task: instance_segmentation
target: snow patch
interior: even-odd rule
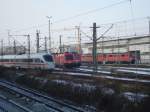
[[[125,92],[122,94],[129,100],[133,102],[136,101],[140,102],[143,98],[148,97],[148,95],[139,93]]]

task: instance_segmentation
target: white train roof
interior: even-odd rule
[[[17,59],[15,58],[20,59],[27,59],[28,58],[28,54],[23,54],[19,55],[4,55],[2,56],[1,54],[0,59]],[[34,54],[30,54],[30,58],[42,58],[43,56],[44,55],[48,55],[46,54],[52,55],[49,53],[32,53]]]

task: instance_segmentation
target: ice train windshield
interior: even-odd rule
[[[47,54],[48,55],[44,55],[43,57],[45,61],[49,62],[53,62],[53,57],[52,56]]]

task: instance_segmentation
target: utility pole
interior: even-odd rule
[[[51,50],[51,34],[50,29],[51,31],[50,27],[51,29],[50,24],[50,20],[52,17],[53,16],[48,17],[50,16],[46,16],[48,19],[48,23],[49,27],[48,27],[49,39],[49,50]]]
[[[50,27],[50,18],[49,20],[49,50],[51,50],[51,40]]]
[[[117,55],[118,59],[117,61],[119,65],[120,65],[120,55],[121,57],[120,50],[120,46],[119,35],[117,40],[118,52],[118,57]]]
[[[16,47],[16,43],[14,39],[14,52],[15,56],[17,54]]]
[[[93,27],[90,28],[93,28],[93,61],[94,69],[93,69],[96,74],[97,72],[97,42],[101,37],[103,39],[105,34],[113,27],[113,23],[100,37],[97,38],[97,30],[95,29],[100,28],[96,26],[96,23],[93,23]]]
[[[59,41],[60,45],[59,44],[60,53],[62,53],[62,44],[61,46],[62,42],[62,39],[61,41],[62,36],[60,35]]]
[[[36,48],[37,46],[36,52],[39,53],[39,31],[37,29],[36,33],[37,41]]]
[[[10,30],[8,30],[8,43],[10,47]]]
[[[78,33],[78,53],[82,54],[81,53],[81,35],[80,30],[80,26],[76,26]]]
[[[129,44],[129,39],[127,39],[126,45],[127,49],[128,57],[128,59],[130,54],[129,51],[130,51]],[[131,62],[130,63],[131,65]]]
[[[93,55],[93,61],[94,69],[93,67],[94,73],[97,73],[97,28],[100,28],[96,26],[96,23],[93,23],[93,27],[90,28],[93,28],[93,53],[92,51]]]
[[[149,25],[149,37],[150,35],[150,17],[148,17]]]
[[[63,43],[62,47],[63,45],[62,50],[64,53],[65,51],[65,45]]]
[[[30,35],[27,35],[28,47],[28,68],[30,68]]]
[[[45,38],[45,52],[47,52],[47,37],[45,36],[44,40]]]
[[[149,30],[149,61],[150,59],[150,17],[148,17]],[[150,60],[149,63],[150,65]]]
[[[1,40],[1,60],[3,60],[3,40]],[[3,62],[2,63],[3,65]]]
[[[104,50],[104,36],[102,36],[102,57],[103,61],[102,64],[105,64],[105,60],[104,62],[105,59]]]

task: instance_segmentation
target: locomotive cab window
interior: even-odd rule
[[[73,56],[71,55],[66,55],[65,58],[67,60],[73,60]]]
[[[43,57],[45,61],[52,62],[53,60],[52,56],[50,55],[44,55]]]

